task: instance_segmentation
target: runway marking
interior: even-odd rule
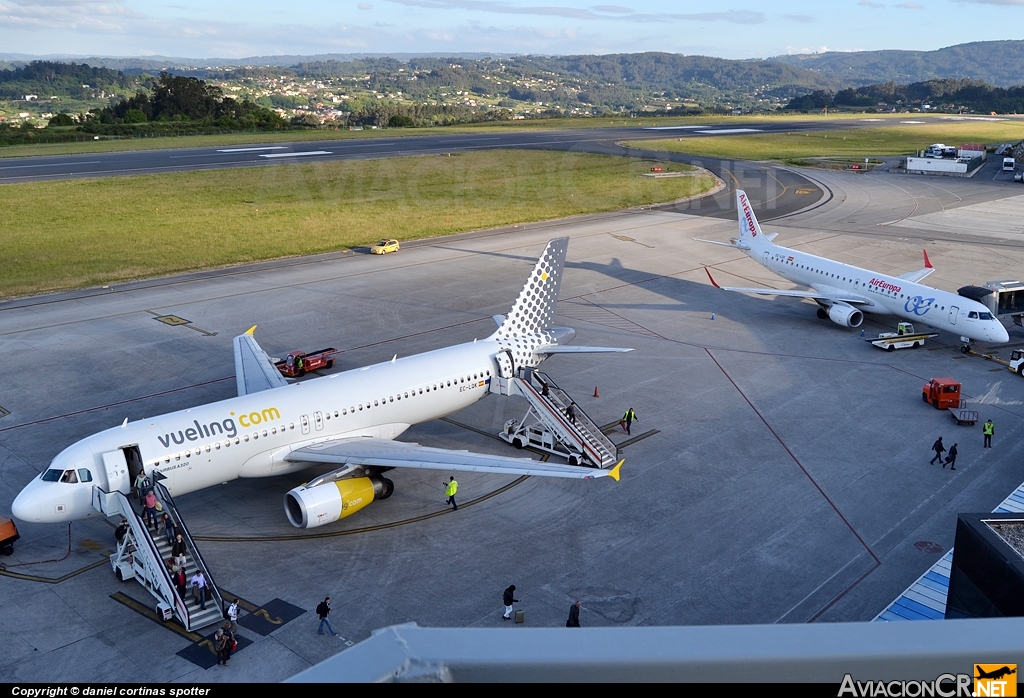
[[[628,236],[612,234],[612,237],[621,241],[632,242],[648,248],[650,249],[654,249],[654,246],[648,245]]]
[[[665,130],[679,130],[694,129],[707,128],[703,125],[686,125],[684,126],[674,126],[652,127],[643,127],[643,130],[652,130],[656,131]]]
[[[704,130],[696,130],[695,133],[710,134],[726,134],[749,133],[762,132],[762,129],[740,128],[734,128],[730,129]]]
[[[657,429],[652,429],[637,436],[616,444],[617,449],[621,449],[634,444],[642,440],[655,435],[661,431]]]
[[[154,610],[122,592],[116,592],[108,597],[161,626],[194,643],[210,642],[197,633],[188,631],[175,620],[165,622],[159,618]],[[210,650],[215,653],[211,642]]]
[[[0,171],[12,169],[38,168],[45,167],[74,166],[88,164],[97,164],[103,161],[78,161],[76,162],[71,162],[61,163],[49,162],[41,164],[6,166],[0,166]]]
[[[108,556],[94,563],[88,565],[57,578],[52,578],[9,571],[0,563],[0,576],[4,576],[25,581],[31,581],[50,584],[57,584],[72,578],[78,575],[109,563]]]
[[[175,315],[161,315],[151,310],[144,311],[155,316],[154,319],[170,326],[182,326],[200,333],[206,336],[216,336],[218,332],[210,332],[192,325],[190,321]]]
[[[227,153],[250,152],[273,150],[280,150],[287,149],[287,146],[267,146],[263,147],[234,148],[226,149],[219,149],[215,152],[222,153]]]
[[[781,437],[774,429],[763,414],[758,409],[709,350],[705,348],[706,353],[772,435],[849,530],[873,559],[873,565],[857,579],[816,612],[807,622],[812,622],[818,618],[881,565],[881,561],[872,549],[821,486],[807,470]]]
[[[10,411],[0,406],[0,418],[1,418],[10,414],[11,414]]]
[[[285,153],[263,154],[258,156],[262,158],[278,158],[299,157],[317,155],[333,154],[331,151],[305,151],[301,152]]]

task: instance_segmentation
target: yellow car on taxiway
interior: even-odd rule
[[[400,246],[398,241],[394,239],[386,239],[381,241],[377,244],[371,247],[371,253],[382,255],[391,252],[395,252],[399,250]]]

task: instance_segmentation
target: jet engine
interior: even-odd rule
[[[828,310],[828,316],[830,320],[842,326],[853,328],[859,327],[863,323],[864,317],[863,312],[850,305],[843,303],[834,303]]]
[[[342,519],[360,510],[376,499],[385,499],[392,494],[394,486],[391,480],[375,475],[346,478],[307,488],[304,484],[287,492],[284,499],[285,513],[294,527],[306,529],[322,526]]]

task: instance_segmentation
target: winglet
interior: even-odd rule
[[[619,471],[625,460],[626,459],[622,459],[609,471],[608,476],[615,480],[617,483],[620,479],[620,475]]]
[[[243,334],[248,335],[254,335],[254,333],[257,327],[257,325],[253,325],[253,326]]]
[[[720,289],[722,288],[713,278],[710,273],[710,272],[707,267],[704,267],[710,281],[714,287]]]
[[[934,267],[931,263],[926,250],[923,250],[924,256],[925,269],[926,268],[931,269]]]

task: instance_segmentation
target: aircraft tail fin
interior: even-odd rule
[[[533,270],[508,314],[492,337],[497,338],[505,338],[539,332],[553,326],[556,305],[558,300],[560,285],[568,244],[568,236],[551,240],[538,260]]]
[[[736,190],[736,196],[738,217],[739,239],[741,243],[745,243],[749,246],[772,244],[771,240],[776,236],[763,235],[746,193],[742,190]]]

